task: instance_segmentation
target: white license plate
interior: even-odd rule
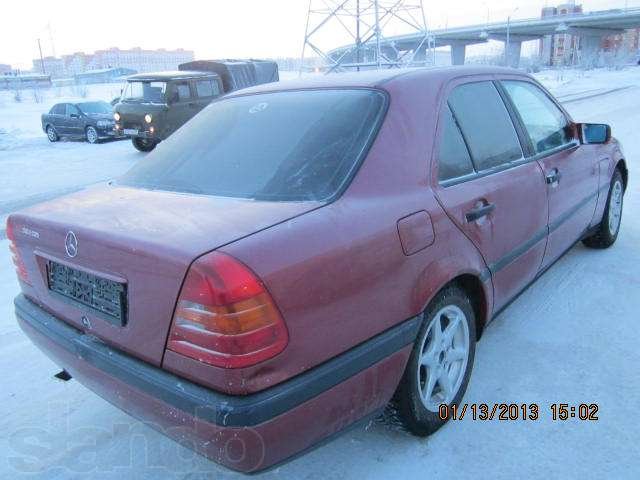
[[[138,134],[138,130],[136,129],[123,129],[123,133],[126,135],[136,135]]]

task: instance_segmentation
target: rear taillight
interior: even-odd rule
[[[11,252],[12,258],[16,271],[18,278],[26,284],[31,285],[27,272],[26,268],[17,248],[15,241],[14,227],[12,223],[9,218],[6,225],[6,234],[9,241],[9,248]]]
[[[270,295],[255,274],[237,260],[223,253],[213,252],[200,258],[193,263],[188,272],[179,296],[169,336],[167,349],[205,363],[226,368],[239,368],[249,366],[273,357],[284,349],[288,341],[288,333],[283,320]]]

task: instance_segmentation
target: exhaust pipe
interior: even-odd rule
[[[63,369],[58,373],[54,375],[54,377],[63,381],[68,381],[72,379],[72,377],[67,371]]]

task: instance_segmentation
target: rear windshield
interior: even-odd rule
[[[314,90],[267,93],[229,98],[212,103],[122,177],[118,183],[146,188],[275,201],[327,200],[339,192],[349,179],[368,148],[382,119],[386,97],[380,91],[365,89],[346,90]]]

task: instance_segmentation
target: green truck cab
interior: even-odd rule
[[[136,74],[128,77],[119,100],[114,107],[115,131],[117,136],[130,137],[135,148],[144,152],[152,151],[158,143],[167,138],[210,103],[223,94],[233,90],[263,83],[278,81],[278,71],[276,62],[254,60],[248,61],[225,60],[223,61],[195,61],[180,65],[178,71]]]

